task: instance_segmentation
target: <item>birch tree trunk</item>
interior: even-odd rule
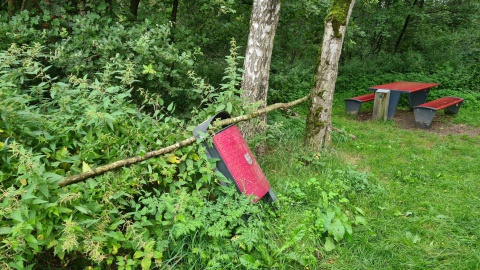
[[[242,80],[242,98],[248,104],[259,102],[259,109],[266,107],[271,57],[275,33],[278,22],[280,10],[280,0],[254,0],[247,47],[244,63],[244,72]],[[247,138],[256,135],[264,134],[266,131],[266,114],[257,119],[247,122],[240,126],[243,136]],[[264,141],[255,147],[255,152],[260,155],[264,153],[265,149]]]
[[[318,65],[314,79],[314,84],[311,90],[311,102],[307,119],[306,128],[306,144],[316,148],[328,147],[331,142],[331,136],[332,126],[331,117],[333,98],[338,71],[338,63],[340,58],[344,37],[355,0],[333,0],[331,10],[327,16],[325,22],[323,41],[320,52]]]

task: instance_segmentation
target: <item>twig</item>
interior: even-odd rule
[[[341,129],[335,128],[337,127],[332,127],[332,131],[333,130],[340,133],[347,135],[351,138],[354,139],[356,139],[356,136],[352,134],[350,134],[347,132]]]

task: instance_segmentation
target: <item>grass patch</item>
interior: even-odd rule
[[[271,140],[273,150],[265,157],[261,158],[261,165],[276,192],[289,198],[288,203],[281,204],[282,230],[291,231],[304,221],[306,213],[311,212],[321,194],[310,189],[307,183],[312,177],[319,181],[348,183],[350,189],[344,193],[350,203],[364,212],[368,226],[354,226],[353,234],[339,242],[334,250],[326,252],[324,239],[307,241],[303,247],[305,253],[312,253],[316,259],[309,269],[480,269],[480,203],[478,175],[480,171],[478,164],[480,136],[471,137],[460,134],[441,135],[421,130],[405,130],[398,127],[391,121],[358,121],[344,114],[343,97],[336,98],[333,120],[335,126],[355,135],[356,141],[341,133],[334,134],[334,144],[331,150],[323,152],[313,152],[302,147],[304,122],[300,119],[284,117],[275,113],[271,119],[284,122],[283,127],[273,132]],[[459,123],[480,126],[472,117],[454,119]],[[470,113],[471,107],[461,108],[459,116]],[[365,189],[350,188],[357,185]]]

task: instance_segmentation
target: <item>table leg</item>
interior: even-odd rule
[[[398,104],[400,98],[401,92],[399,91],[390,91],[390,95],[388,112],[387,119],[388,120],[392,119],[394,114],[395,114],[396,108]]]
[[[427,89],[427,90],[415,92],[409,94],[409,104],[410,108],[414,108],[414,107],[419,105],[425,103],[426,100],[429,92],[429,89]]]

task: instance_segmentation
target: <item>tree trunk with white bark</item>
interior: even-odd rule
[[[280,10],[280,0],[254,0],[247,47],[244,63],[244,72],[242,80],[242,97],[247,104],[258,103],[260,109],[265,107],[267,103],[267,96],[271,57],[275,33],[278,22]],[[266,131],[266,114],[258,119],[247,122],[241,126],[241,130],[245,139],[256,135],[263,135]],[[265,143],[261,143],[255,147],[255,152],[261,155],[265,150]]]
[[[345,34],[355,0],[334,0],[331,7],[331,10],[326,19],[322,46],[320,51],[319,60],[314,80],[314,84],[311,90],[311,102],[307,119],[306,128],[306,144],[316,148],[321,148],[329,146],[331,139],[332,123],[331,118],[333,98],[338,71],[338,64],[340,57]]]

